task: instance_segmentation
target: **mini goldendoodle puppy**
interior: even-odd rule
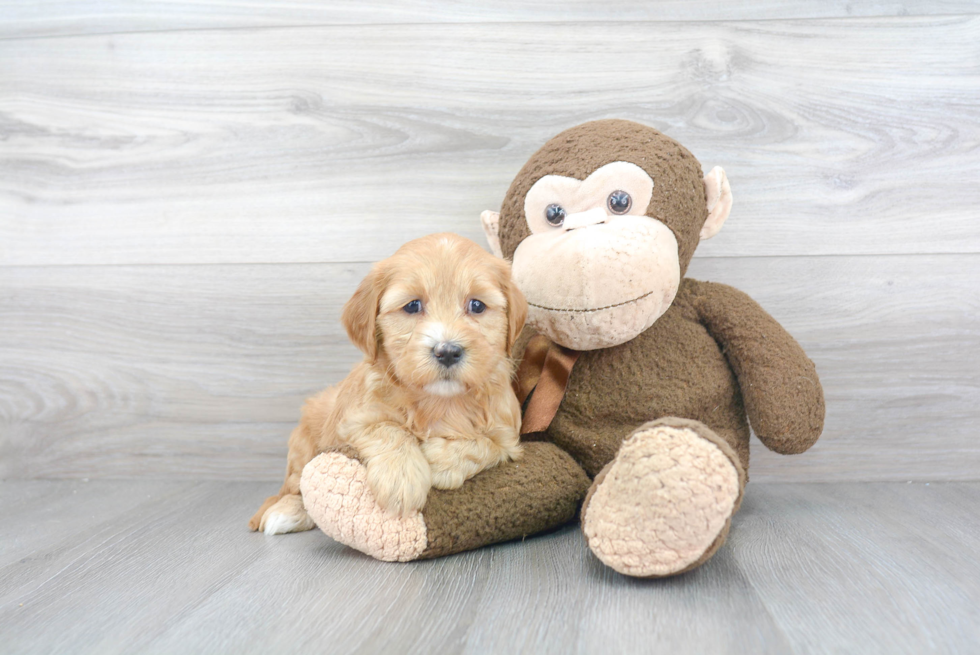
[[[353,447],[366,465],[368,482],[379,504],[393,514],[407,515],[423,508],[430,488],[453,489],[483,470],[521,456],[519,437],[521,412],[511,384],[513,365],[509,352],[528,315],[525,299],[511,280],[509,265],[463,237],[446,233],[424,237],[405,244],[392,257],[376,264],[343,309],[342,321],[350,338],[366,356],[341,383],[306,401],[300,422],[289,438],[286,479],[278,495],[269,497],[249,522],[250,528],[274,535],[314,528],[300,497],[300,480],[304,466],[322,451],[343,446]]]

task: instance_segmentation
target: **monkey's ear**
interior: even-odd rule
[[[376,361],[379,347],[376,322],[380,297],[384,289],[384,276],[378,265],[375,265],[361,283],[353,295],[343,307],[341,320],[351,341],[363,352],[371,363]]]
[[[720,166],[716,166],[704,177],[703,182],[705,187],[707,202],[708,216],[699,234],[701,240],[709,239],[718,233],[731,211],[733,199],[726,173]]]
[[[503,258],[502,250],[499,237],[499,224],[500,216],[498,212],[486,210],[481,213],[481,222],[483,226],[486,237],[492,253],[499,258]]]

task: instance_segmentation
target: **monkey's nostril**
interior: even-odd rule
[[[447,368],[452,366],[459,362],[463,355],[464,351],[460,345],[454,342],[441,342],[434,347],[432,352],[439,364]]]

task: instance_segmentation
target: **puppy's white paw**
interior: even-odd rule
[[[274,535],[311,530],[315,525],[303,506],[300,496],[285,496],[267,510],[262,519],[262,531],[267,535]]]
[[[381,453],[372,458],[366,465],[368,483],[379,505],[392,515],[406,516],[423,509],[431,486],[431,473],[429,463],[416,446]]]

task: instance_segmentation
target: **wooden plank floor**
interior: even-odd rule
[[[329,652],[481,653],[486,652],[581,653],[876,653],[973,652],[980,640],[980,565],[976,545],[980,537],[980,483],[751,484],[727,545],[703,568],[672,580],[646,581],[624,578],[602,566],[588,551],[573,525],[549,534],[439,560],[406,564],[379,563],[337,544],[317,531],[274,538],[247,532],[244,521],[269,490],[269,484],[244,482],[21,481],[0,483],[0,619],[1,651],[22,653]]]

